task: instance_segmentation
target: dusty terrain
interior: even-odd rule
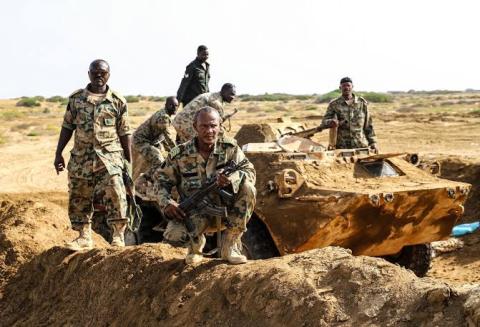
[[[45,102],[38,108],[15,108],[16,100],[0,100],[0,152],[2,160],[0,171],[0,286],[2,325],[91,325],[99,321],[114,324],[149,325],[163,323],[170,325],[240,325],[324,325],[328,324],[367,325],[457,326],[469,320],[472,326],[480,324],[480,290],[473,288],[480,283],[480,232],[464,237],[465,248],[435,258],[428,278],[418,279],[408,271],[375,258],[353,257],[345,250],[332,248],[232,267],[213,260],[195,267],[184,267],[181,259],[184,252],[164,245],[146,245],[121,251],[111,249],[97,236],[99,249],[80,254],[73,254],[58,246],[75,235],[69,230],[66,213],[67,187],[66,173],[56,176],[52,163],[64,106]],[[474,187],[465,209],[464,223],[480,219],[479,185],[480,177],[480,94],[476,93],[425,95],[397,95],[393,103],[371,105],[381,152],[418,152],[422,156],[441,161],[443,174],[447,178],[472,183]],[[313,99],[269,102],[237,102],[227,106],[227,112],[237,106],[241,111],[232,120],[232,136],[242,123],[275,121],[278,117],[290,117],[294,121],[304,121],[312,127],[318,124],[327,104],[316,104]],[[141,101],[130,106],[131,121],[134,128],[161,106],[160,102]],[[314,137],[323,143],[327,138],[327,134]],[[68,160],[68,148],[63,155]],[[95,313],[86,317],[87,310]]]

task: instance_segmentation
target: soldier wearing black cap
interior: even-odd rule
[[[341,149],[370,147],[372,150],[378,151],[371,116],[367,107],[368,103],[365,99],[353,93],[353,86],[351,78],[345,77],[340,80],[340,88],[342,95],[329,103],[327,111],[323,118],[322,124],[334,128],[338,128],[336,140],[335,148]]]

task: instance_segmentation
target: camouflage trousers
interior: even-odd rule
[[[83,179],[69,176],[69,203],[68,210],[71,223],[74,230],[78,230],[84,224],[91,223],[94,208],[94,204],[99,206],[106,211],[106,220],[108,225],[118,222],[127,222],[127,203],[125,187],[121,175],[110,175],[106,169],[102,169],[94,174],[93,179]]]
[[[235,200],[232,208],[229,208],[228,212],[228,216],[223,223],[227,229],[233,230],[239,232],[244,232],[247,230],[246,226],[253,212],[256,201],[256,189],[250,182],[243,181],[238,191],[235,195]],[[209,228],[216,228],[216,218],[211,216],[206,215],[199,213],[195,213],[190,218],[194,229],[192,237],[198,236],[204,233]]]

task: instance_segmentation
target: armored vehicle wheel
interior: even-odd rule
[[[430,267],[432,259],[432,248],[430,244],[422,244],[410,246],[406,246],[396,255],[390,256],[386,258],[388,261],[399,264],[401,266],[411,270],[419,277],[424,277],[428,271]]]
[[[247,230],[242,237],[243,251],[248,258],[252,260],[261,259],[265,259],[273,257],[279,256],[279,253],[267,229],[261,220],[257,217],[254,214],[247,225]]]

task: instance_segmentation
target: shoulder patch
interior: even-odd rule
[[[113,96],[120,100],[123,104],[126,104],[127,102],[127,100],[121,95],[117,92],[113,90],[111,91]]]
[[[235,146],[237,145],[237,141],[233,138],[224,136],[221,142],[224,143],[229,144]]]
[[[79,94],[85,90],[83,89],[77,89],[77,90],[70,94],[69,97],[69,98],[74,97],[74,96]]]

